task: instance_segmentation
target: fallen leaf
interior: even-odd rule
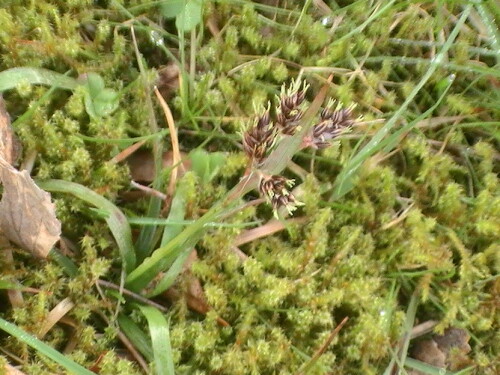
[[[4,187],[4,191],[0,206],[0,229],[8,239],[25,249],[30,251],[37,257],[45,258],[55,243],[59,240],[61,232],[61,224],[55,214],[55,207],[51,200],[50,194],[40,189],[34,182],[27,171],[18,171],[9,164],[4,158],[0,155],[0,179]]]
[[[4,158],[9,164],[14,164],[14,163],[20,155],[21,147],[20,143],[15,136],[13,130],[11,126],[9,114],[6,112],[4,100],[0,94],[0,156]]]
[[[451,370],[457,370],[465,367],[470,364],[470,360],[467,356],[471,349],[468,343],[470,336],[466,331],[455,327],[451,327],[445,331],[443,335],[433,335],[431,339],[418,342],[414,347],[412,351],[412,357],[418,360],[439,368]],[[420,375],[424,373],[419,371],[412,371],[411,375]]]

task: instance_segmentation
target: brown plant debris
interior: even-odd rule
[[[27,171],[18,171],[9,164],[4,158],[0,155],[0,179],[4,187],[4,191],[0,206],[0,229],[8,239],[40,258],[45,258],[55,243],[59,240],[61,232],[61,224],[55,214],[55,207],[51,200],[50,194],[40,189],[34,182]]]
[[[458,328],[451,327],[445,331],[443,335],[434,335],[431,339],[418,342],[412,350],[412,357],[416,359],[436,367],[455,371],[464,367],[470,364],[470,360],[466,355],[472,350],[468,342],[470,337],[466,331]],[[419,375],[422,373],[414,370],[413,375]]]
[[[21,151],[21,144],[17,139],[12,129],[9,115],[6,110],[4,100],[0,94],[0,155],[10,164],[14,164],[20,155]]]

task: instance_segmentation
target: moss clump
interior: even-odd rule
[[[213,229],[196,246],[199,259],[190,269],[201,282],[210,310],[205,316],[190,310],[185,298],[169,305],[171,338],[176,374],[294,374],[307,362],[345,315],[351,319],[308,373],[375,374],[383,372],[400,337],[409,298],[418,290],[420,298],[416,321],[438,320],[437,332],[454,325],[471,331],[472,360],[477,373],[494,374],[493,360],[498,356],[495,307],[498,293],[500,213],[498,169],[498,135],[493,131],[500,114],[492,84],[497,55],[476,25],[489,19],[482,16],[461,29],[443,62],[419,92],[400,119],[402,126],[416,120],[416,126],[398,138],[397,148],[390,154],[377,154],[365,160],[351,191],[336,201],[330,199],[335,176],[408,97],[450,35],[455,19],[470,4],[465,1],[417,4],[398,1],[378,7],[367,2],[331,2],[332,12],[313,5],[303,9],[291,1],[279,8],[260,2],[217,1],[205,3],[204,22],[192,36],[178,34],[172,20],[163,18],[157,7],[146,1],[112,2],[70,1],[57,3],[45,0],[34,2],[11,1],[0,6],[0,70],[23,66],[40,67],[76,76],[95,71],[121,96],[118,110],[98,120],[86,114],[82,87],[71,93],[23,84],[3,94],[26,155],[37,154],[33,175],[41,179],[56,178],[83,184],[119,205],[132,215],[146,216],[148,202],[123,202],[117,197],[129,184],[128,168],[110,161],[126,145],[105,140],[150,135],[163,117],[150,104],[150,89],[160,70],[172,57],[181,60],[183,85],[170,98],[183,152],[198,147],[227,153],[226,162],[213,180],[204,181],[191,171],[177,184],[186,194],[186,219],[198,218],[228,191],[244,172],[247,162],[239,144],[241,125],[248,122],[255,108],[274,100],[282,83],[301,74],[316,90],[322,83],[323,72],[335,74],[328,94],[347,105],[358,103],[356,111],[365,118],[352,132],[326,151],[297,153],[294,162],[307,172],[296,178],[299,188],[293,193],[306,204],[294,214],[305,219],[281,232],[247,244],[240,249],[249,257],[243,263],[233,250],[234,239],[243,231],[237,224],[272,218],[271,209],[247,207],[226,220],[237,226]],[[23,294],[23,306],[1,305],[0,315],[35,335],[51,310],[66,297],[76,302],[63,323],[57,325],[42,339],[80,364],[104,374],[140,374],[139,367],[123,357],[115,320],[117,305],[147,332],[146,324],[129,301],[112,293],[101,294],[94,286],[100,277],[120,285],[121,277],[116,246],[99,212],[91,211],[82,200],[55,194],[58,213],[70,245],[69,257],[79,266],[77,274],[69,278],[55,261],[38,262],[15,249],[13,261],[1,258],[0,274],[37,292]],[[11,337],[0,336],[0,346],[20,360],[24,371],[31,374],[62,373],[62,369]],[[130,16],[141,16],[134,27],[145,70],[141,75],[130,33]],[[482,14],[499,15],[491,4],[475,4]],[[179,276],[179,289],[188,289],[190,275]],[[446,96],[425,120],[420,116],[436,104],[446,89]],[[169,177],[168,169],[157,184],[163,188]],[[453,84],[447,88],[451,73],[455,75]],[[220,317],[231,325],[220,326]]]

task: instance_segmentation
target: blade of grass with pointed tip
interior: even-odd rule
[[[95,373],[88,370],[82,366],[71,360],[64,355],[15,325],[1,318],[0,319],[0,329],[6,332],[17,339],[23,342],[37,351],[41,354],[49,358],[64,368],[70,373],[76,375],[95,375]]]
[[[141,354],[145,357],[148,362],[153,362],[154,356],[150,340],[140,327],[130,318],[123,314],[119,314],[117,320],[120,328],[130,341]]]
[[[16,88],[19,85],[26,84],[38,84],[58,87],[63,89],[72,90],[76,89],[79,85],[79,82],[75,79],[59,73],[41,68],[30,68],[21,67],[10,69],[0,72],[0,92],[7,90]]]
[[[139,308],[148,321],[149,330],[151,339],[154,357],[154,372],[159,375],[175,375],[170,339],[169,328],[169,324],[162,313],[152,306],[139,306]]]
[[[36,181],[37,185],[43,189],[50,192],[56,192],[69,193],[86,202],[94,206],[107,212],[108,214],[106,221],[117,243],[124,267],[127,273],[131,272],[135,267],[136,259],[135,252],[132,241],[131,229],[126,217],[118,207],[100,195],[88,188],[76,183],[60,180],[47,180],[45,181]]]
[[[447,40],[440,51],[431,62],[428,69],[420,81],[415,87],[404,102],[387,122],[373,137],[345,166],[337,178],[334,185],[334,190],[330,200],[338,199],[348,193],[353,188],[353,179],[359,168],[366,159],[378,151],[382,149],[381,142],[389,133],[392,128],[397,124],[397,120],[403,115],[407,108],[413,101],[418,92],[420,91],[444,60],[445,55],[452,45],[470,12],[472,6],[470,3],[463,12],[459,20],[450,34]]]

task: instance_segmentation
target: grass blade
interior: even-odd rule
[[[58,87],[63,89],[72,90],[76,89],[79,85],[78,81],[75,79],[59,73],[45,69],[39,68],[21,68],[13,68],[0,72],[0,92],[7,90],[16,88],[19,85],[28,83],[29,84],[38,84]]]
[[[131,229],[126,217],[118,207],[100,195],[88,188],[76,183],[60,180],[48,180],[46,181],[37,181],[37,185],[43,189],[50,192],[58,192],[69,193],[86,202],[93,205],[107,213],[106,221],[117,243],[124,267],[127,273],[131,272],[135,267],[136,260],[134,248],[132,242],[132,238]]]
[[[123,332],[129,339],[131,343],[133,343],[137,350],[145,357],[148,362],[153,362],[154,358],[153,352],[149,338],[134,321],[125,315],[124,314],[120,314],[117,319],[120,327]]]
[[[366,159],[378,151],[382,149],[381,143],[395,125],[397,121],[404,113],[417,94],[424,86],[444,60],[445,55],[452,45],[470,12],[472,5],[468,5],[459,20],[456,24],[449,37],[441,50],[430,64],[428,69],[420,81],[415,87],[404,102],[387,122],[373,137],[345,166],[337,178],[334,185],[334,191],[330,199],[337,199],[348,193],[353,188],[353,179],[359,168]]]
[[[159,375],[175,375],[169,332],[169,324],[162,313],[154,307],[148,306],[139,306],[141,311],[147,319],[151,338],[154,356],[154,363],[155,365],[154,372]]]
[[[46,356],[64,368],[70,373],[76,375],[95,375],[95,373],[88,370],[65,356],[59,352],[15,325],[1,318],[0,319],[0,329],[6,332],[21,341],[38,351],[41,354]]]

